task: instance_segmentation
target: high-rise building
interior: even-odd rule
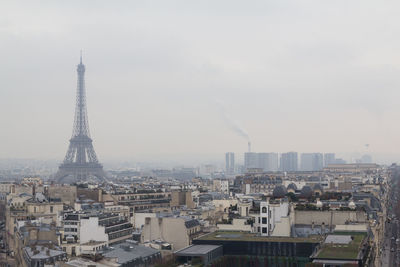
[[[300,167],[301,171],[315,171],[322,170],[323,166],[323,157],[322,153],[303,153],[301,154],[301,158]]]
[[[297,171],[298,169],[298,156],[297,152],[286,152],[288,153],[284,153],[281,155],[280,164],[280,169],[283,171]]]
[[[276,153],[258,153],[258,160],[259,162],[258,167],[263,169],[265,171],[278,171],[278,154]]]
[[[327,166],[331,164],[335,164],[336,163],[335,154],[336,153],[325,153],[324,156],[324,166]]]
[[[244,155],[244,167],[246,172],[249,169],[255,168],[259,168],[259,165],[258,154],[254,152],[246,152]]]
[[[362,156],[361,159],[361,163],[372,163],[373,161],[371,156],[367,154],[366,154]]]
[[[226,169],[226,173],[229,174],[234,174],[235,172],[235,156],[233,152],[227,152],[225,155]]]

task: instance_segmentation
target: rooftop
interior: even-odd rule
[[[193,245],[188,247],[187,247],[180,250],[176,252],[176,255],[181,256],[191,256],[204,255],[222,246],[214,245]]]
[[[349,260],[358,259],[361,248],[366,235],[365,233],[357,233],[353,232],[351,233],[347,233],[343,234],[335,233],[335,237],[342,235],[346,239],[351,239],[350,243],[344,244],[341,242],[336,242],[338,238],[332,238],[324,243],[321,247],[317,252],[313,258],[316,259],[344,259]],[[329,235],[327,238],[328,239]]]
[[[29,257],[29,258],[34,259],[44,259],[59,256],[64,254],[66,253],[61,250],[59,250],[49,249],[45,247],[40,246],[36,246],[36,250],[32,250],[31,247],[25,247],[24,249]]]
[[[160,253],[158,250],[151,248],[131,243],[126,242],[121,244],[116,245],[112,248],[110,248],[104,251],[103,256],[107,258],[117,258],[119,264],[122,264],[130,262],[135,260],[139,258],[144,258],[155,255]]]
[[[261,236],[257,234],[253,233],[244,232],[236,231],[217,231],[212,233],[204,235],[196,239],[199,240],[209,240],[232,241],[245,241],[268,242],[295,242],[318,243],[323,240],[320,236],[300,237],[283,237]]]

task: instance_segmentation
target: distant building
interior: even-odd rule
[[[214,179],[213,182],[213,191],[225,193],[223,194],[229,194],[229,182],[228,180],[224,180]]]
[[[362,156],[361,159],[361,163],[372,163],[373,161],[372,162],[372,157],[370,155],[366,154]]]
[[[301,161],[300,165],[301,167],[301,171],[317,171],[322,170],[323,166],[323,155],[320,153],[304,153],[302,154],[301,155]]]
[[[77,187],[72,185],[52,185],[50,186],[45,186],[45,195],[49,197],[51,199],[58,199],[62,202],[72,207],[73,207],[75,202],[77,198]]]
[[[324,171],[329,172],[359,172],[372,171],[376,171],[379,167],[379,165],[373,163],[369,164],[353,163],[355,164],[335,164],[328,166],[324,168]]]
[[[346,160],[344,160],[340,158],[336,158],[335,160],[335,164],[347,164]]]
[[[194,208],[195,206],[194,202],[193,201],[192,193],[191,191],[183,190],[181,191],[172,191],[171,194],[171,201],[170,206],[173,207],[185,206],[189,208]]]
[[[254,152],[246,152],[244,155],[244,167],[246,172],[248,170],[246,169],[258,168],[259,161],[258,158],[258,154]]]
[[[23,177],[22,184],[31,185],[41,185],[43,184],[43,180],[39,177],[25,177],[24,179]]]
[[[229,174],[234,174],[235,170],[235,156],[233,152],[227,152],[225,155],[225,160],[226,164],[225,165],[226,169],[226,173]]]
[[[290,152],[286,153],[283,153],[281,156],[280,163],[280,167],[281,171],[297,171],[298,169],[298,156],[297,152]]]
[[[260,169],[263,171],[277,171],[278,169],[278,154],[276,153],[262,153],[248,152],[246,153],[245,154],[245,171],[248,172],[250,168],[251,169]]]
[[[335,154],[336,153],[325,153],[324,156],[324,167],[330,165],[330,164],[334,164],[336,163]]]
[[[259,165],[258,167],[263,169],[263,171],[268,171],[266,172],[273,171],[278,171],[278,154],[276,153],[258,153],[258,157]]]
[[[15,193],[15,185],[12,183],[0,183],[0,193],[4,193],[7,194],[11,193]]]

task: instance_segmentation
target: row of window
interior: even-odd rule
[[[64,221],[64,225],[78,225],[78,222],[66,221]]]

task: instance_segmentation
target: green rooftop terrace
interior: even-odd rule
[[[313,258],[316,259],[336,259],[351,260],[355,260],[359,259],[359,253],[361,249],[363,242],[366,237],[366,233],[361,233],[352,232],[348,233],[335,233],[335,235],[349,235],[353,237],[353,240],[348,244],[322,244],[321,248],[318,251]]]
[[[311,236],[306,238],[292,237],[271,237],[261,236],[257,234],[253,233],[237,231],[215,231],[217,232],[210,233],[197,238],[199,240],[208,240],[231,241],[245,241],[268,242],[281,242],[314,243],[318,243],[322,241],[322,238],[319,236]]]

